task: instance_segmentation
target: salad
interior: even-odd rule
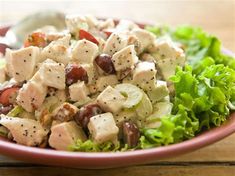
[[[143,29],[133,22],[128,20],[121,20],[117,24],[113,19],[99,20],[89,15],[67,15],[66,20],[67,28],[63,31],[57,31],[53,26],[46,26],[35,31],[27,37],[21,49],[15,50],[7,49],[4,58],[0,60],[0,135],[22,145],[45,148],[49,147],[58,150],[93,152],[124,151],[150,148],[177,143],[192,138],[203,131],[213,127],[221,125],[235,108],[235,59],[222,53],[220,40],[213,36],[209,35],[199,28],[188,26],[180,26],[173,28],[166,26],[147,26]]]

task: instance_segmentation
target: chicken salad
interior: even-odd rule
[[[59,150],[82,151],[122,151],[148,148],[175,143],[192,138],[204,129],[220,125],[235,107],[235,65],[232,58],[221,53],[219,44],[217,39],[207,35],[203,31],[189,27],[182,27],[175,30],[165,27],[148,27],[143,29],[133,22],[128,20],[120,20],[117,25],[113,19],[99,20],[89,15],[67,15],[66,20],[67,29],[63,31],[58,31],[52,27],[41,28],[29,35],[21,49],[15,50],[7,49],[5,55],[0,64],[0,134],[17,143],[28,146],[39,147],[49,147]]]

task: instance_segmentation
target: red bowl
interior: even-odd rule
[[[144,164],[156,161],[160,159],[169,158],[184,154],[190,152],[194,151],[201,148],[216,142],[235,132],[235,113],[233,113],[224,124],[219,127],[216,127],[201,134],[189,140],[176,144],[148,149],[132,151],[112,153],[94,153],[74,152],[58,151],[50,149],[46,149],[31,147],[24,146],[10,142],[5,139],[0,137],[0,153],[7,156],[20,160],[28,162],[41,164],[46,165],[63,166],[67,167],[84,168],[94,169],[101,168],[110,168],[126,166],[134,165],[139,164]],[[0,35],[4,35],[8,28],[0,28]],[[233,52],[223,49],[223,52],[231,55]],[[4,46],[0,44],[0,51],[4,51]]]

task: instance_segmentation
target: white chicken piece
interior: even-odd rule
[[[93,64],[93,63],[91,64],[81,64],[81,68],[82,67],[86,70],[88,78],[88,83],[89,85],[95,83],[96,79],[97,81],[98,75],[97,71],[96,69]]]
[[[119,31],[123,31],[121,32],[126,31],[132,31],[133,29],[137,29],[140,27],[132,21],[128,20],[120,20],[117,26],[116,25],[116,30]]]
[[[150,32],[147,32],[149,31],[143,29],[137,28],[138,29],[133,29],[131,32],[131,34],[135,35],[139,41],[140,43],[139,53],[141,53],[146,49],[152,44],[153,44],[156,38],[155,35]]]
[[[101,114],[91,117],[89,122],[88,124],[88,128],[94,141],[99,144],[103,143],[107,141],[116,142],[119,129],[116,125],[112,113],[103,113],[105,114]]]
[[[185,62],[185,55],[183,50],[175,45],[171,40],[167,39],[168,40],[161,40],[155,43],[156,44],[155,48],[155,52],[152,54],[154,57],[157,63],[158,69],[159,67],[160,72],[165,80],[168,80],[170,76],[171,76],[175,74],[175,70],[177,66],[183,66]]]
[[[69,60],[69,45],[71,37],[71,35],[66,35],[66,36],[57,40],[53,41],[47,46],[43,49],[41,53],[40,62],[42,62],[46,59],[51,59],[59,63],[68,64]]]
[[[140,60],[143,61],[154,62],[155,63],[156,62],[155,59],[151,54],[147,53],[143,53],[142,55],[141,53]]]
[[[6,75],[5,68],[0,68],[0,83],[2,83],[6,81]]]
[[[130,45],[126,47],[114,54],[112,58],[112,61],[114,65],[116,71],[123,71],[130,68],[132,69],[134,66],[138,61],[138,57],[136,56],[136,52],[134,48],[134,45]]]
[[[11,65],[11,59],[10,61],[11,57],[12,50],[8,48],[6,48],[5,54],[5,58],[4,58],[6,62],[5,69],[7,75],[12,78],[13,77],[12,73],[13,73]]]
[[[33,110],[40,108],[47,94],[47,88],[44,84],[43,86],[39,73],[37,72],[32,78],[32,79],[25,84],[23,86],[19,91],[18,95],[16,99],[18,104],[23,107],[26,111],[31,112],[35,111]]]
[[[155,64],[152,62],[139,62],[133,72],[133,83],[134,83],[138,86],[147,91],[150,90],[152,90],[155,86],[156,80],[156,76],[157,70],[156,72]]]
[[[56,88],[61,90],[64,89],[65,89],[65,68],[64,64],[54,62],[54,61],[48,59],[42,64],[39,70],[39,73],[43,84],[47,86]]]
[[[6,58],[7,64],[7,69],[10,73],[8,74],[10,75],[18,82],[22,82],[26,80],[29,80],[33,75],[34,71],[39,55],[39,49],[40,48],[31,46],[29,47],[24,48],[17,50],[7,50]]]
[[[122,111],[118,112],[120,113],[114,114],[114,118],[116,123],[119,128],[121,128],[123,123],[123,122],[131,120],[135,120],[137,116],[136,112],[135,111],[131,111],[126,110]]]
[[[130,35],[128,35],[128,41],[127,45],[134,45],[135,50],[137,54],[140,54],[142,51],[140,40],[134,35],[132,34]]]
[[[110,29],[115,27],[115,23],[114,23],[113,19],[109,18],[103,21],[100,21],[98,24],[98,28],[99,30]]]
[[[83,80],[82,82],[78,82],[69,86],[69,91],[70,99],[75,102],[75,101],[81,103],[79,104],[83,104],[89,101],[90,99],[88,95],[89,95],[89,90],[87,86],[85,84]]]
[[[169,95],[169,91],[167,87],[167,82],[159,80],[157,80],[155,88],[154,87],[151,91],[147,91],[147,93],[150,99],[153,104],[157,102],[158,101],[162,100],[164,98]]]
[[[78,29],[83,29],[88,30],[88,25],[86,21],[86,18],[84,16],[71,14],[72,15],[66,15],[66,20],[65,18],[66,25],[69,31],[74,34],[75,33],[78,31],[80,30]]]
[[[53,119],[56,120],[63,122],[72,120],[74,116],[78,111],[78,108],[75,106],[69,103],[66,103],[66,102],[62,104],[53,111],[52,114]]]
[[[127,46],[127,36],[121,33],[117,33],[115,32],[111,34],[107,40],[104,46],[103,52],[106,54],[108,54],[112,56],[115,53],[119,51]]]
[[[11,133],[13,137],[13,140],[20,144],[28,146],[37,146],[41,144],[46,137],[48,133],[48,130],[43,128],[38,121],[30,119],[21,118],[15,117],[10,117],[3,115],[1,115],[0,118],[0,124],[7,128]]]
[[[89,28],[89,29],[96,28],[97,28],[99,22],[94,16],[90,15],[85,15],[86,22]]]
[[[69,121],[71,122],[65,122],[58,124],[52,126],[51,130],[51,134],[49,138],[49,145],[57,150],[68,150],[71,145],[76,144],[74,143],[78,140],[85,141],[87,138],[84,132],[81,127],[77,125],[74,121]]]
[[[72,60],[76,61],[80,64],[92,64],[95,58],[99,53],[99,49],[97,45],[92,42],[89,41],[85,39],[81,40],[80,40],[77,42],[72,50]]]
[[[121,94],[115,89],[110,86],[108,86],[97,98],[97,102],[100,107],[106,112],[118,113],[123,107],[123,103],[125,102],[125,97]]]
[[[110,75],[106,76],[103,76],[99,77],[97,81],[96,82],[96,86],[98,91],[102,91],[108,86],[113,86],[119,83],[116,75]]]

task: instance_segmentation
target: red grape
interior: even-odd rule
[[[88,81],[88,77],[87,72],[83,67],[79,66],[76,64],[70,64],[66,67],[65,71],[66,77],[66,84],[69,85],[70,85],[77,82],[78,80],[83,81],[85,81],[86,84]]]
[[[123,125],[123,133],[124,141],[127,145],[128,144],[129,147],[133,147],[137,146],[140,136],[140,132],[136,125],[132,122],[130,121],[126,121],[128,122],[124,122]]]
[[[85,129],[87,129],[87,126],[91,117],[97,115],[97,114],[101,114],[103,112],[99,106],[100,105],[94,104],[90,104],[88,105],[87,105],[81,108],[79,112],[76,114],[74,118],[76,122],[80,125]]]
[[[115,69],[113,63],[111,59],[111,56],[107,54],[102,54],[98,56],[95,59],[96,64],[105,72],[109,74],[113,74],[115,73]]]

